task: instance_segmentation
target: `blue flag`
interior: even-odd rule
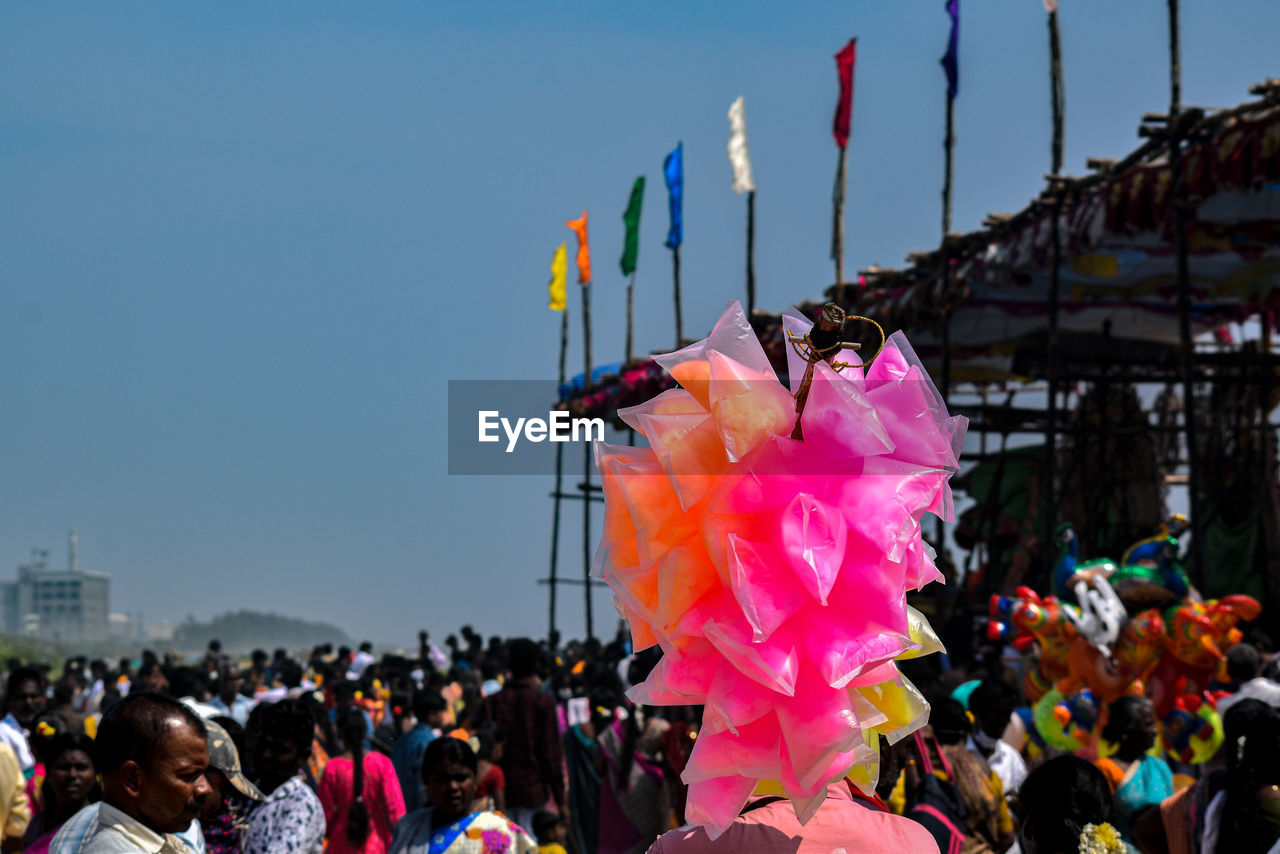
[[[959,18],[959,0],[946,0],[946,10],[951,20],[951,26],[947,50],[940,62],[945,71],[947,79],[947,96],[949,100],[954,100],[958,91],[958,40]]]
[[[676,249],[681,245],[683,236],[682,211],[683,172],[682,167],[682,141],[665,157],[663,170],[665,181],[669,194],[670,225],[665,245],[672,250]]]

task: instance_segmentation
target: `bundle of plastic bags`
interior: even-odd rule
[[[926,510],[949,520],[953,504],[947,480],[955,471],[967,421],[947,414],[941,398],[901,333],[892,335],[868,368],[816,363],[802,417],[803,440],[789,438],[797,418],[794,395],[808,364],[792,353],[790,390],[780,383],[737,302],[724,312],[707,339],[657,359],[680,385],[619,416],[648,440],[649,448],[599,444],[596,456],[606,498],[604,528],[594,571],[610,585],[618,611],[627,619],[637,651],[660,643],[664,656],[647,681],[631,690],[634,702],[655,705],[705,704],[704,723],[682,779],[690,785],[686,817],[719,836],[763,781],[773,781],[791,799],[802,822],[816,811],[830,782],[848,776],[868,792],[875,786],[880,734],[895,742],[925,723],[929,707],[894,662],[942,649],[924,617],[906,605],[906,592],[940,578],[920,525]],[[800,336],[809,331],[809,322],[788,316],[785,327]]]

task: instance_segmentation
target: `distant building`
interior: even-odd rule
[[[178,621],[170,620],[162,621],[148,622],[145,627],[144,635],[147,640],[152,641],[167,642],[173,639],[180,624]]]
[[[110,575],[102,573],[80,571],[78,567],[77,540],[74,530],[69,537],[69,569],[50,569],[47,565],[47,551],[33,550],[31,563],[18,567],[17,581],[0,582],[0,630],[7,634],[31,636],[46,640],[95,642],[106,640],[110,636],[109,603]]]
[[[108,620],[110,637],[114,640],[138,640],[144,638],[141,615],[128,613],[110,613]]]

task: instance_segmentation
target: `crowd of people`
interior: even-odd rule
[[[644,680],[663,654],[656,647],[633,654],[623,633],[609,643],[484,639],[467,626],[438,648],[423,632],[415,654],[374,654],[371,645],[231,657],[214,640],[201,658],[185,661],[144,651],[140,661],[69,660],[54,668],[9,661],[0,729],[0,809],[4,851],[61,854],[144,851],[148,854],[442,854],[516,852],[599,854],[701,851],[922,851],[1063,854],[1128,851],[1217,854],[1280,851],[1280,693],[1265,636],[1233,648],[1217,691],[1225,735],[1220,753],[1202,766],[1182,766],[1156,754],[1157,722],[1150,699],[1125,695],[1110,705],[1103,734],[1108,754],[1036,747],[1018,710],[1024,704],[1006,659],[991,655],[962,668],[936,655],[904,663],[904,670],[932,701],[929,725],[896,744],[883,743],[874,795],[844,781],[833,783],[813,816],[800,823],[789,800],[759,790],[729,829],[716,839],[685,823],[686,784],[680,776],[700,730],[699,706],[642,707],[628,702],[626,690]]]

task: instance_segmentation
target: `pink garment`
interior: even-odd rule
[[[865,852],[892,852],[896,854],[939,854],[936,842],[924,827],[908,819],[854,803],[845,782],[839,781],[828,786],[825,799],[808,823],[800,825],[790,801],[780,800],[739,815],[719,839],[712,841],[703,827],[685,827],[667,832],[649,848],[648,854],[702,854],[706,852],[735,852],[803,854],[831,854],[836,851],[858,854]]]
[[[23,848],[23,854],[47,854],[54,838],[61,829],[61,824],[58,827],[42,835],[28,845]]]
[[[365,753],[363,764],[363,797],[370,814],[370,833],[362,848],[353,846],[346,836],[347,816],[353,800],[354,764],[349,758],[333,757],[326,766],[317,793],[324,810],[327,828],[328,854],[384,854],[390,846],[393,826],[405,813],[404,801],[393,765],[389,759],[380,753]]]

